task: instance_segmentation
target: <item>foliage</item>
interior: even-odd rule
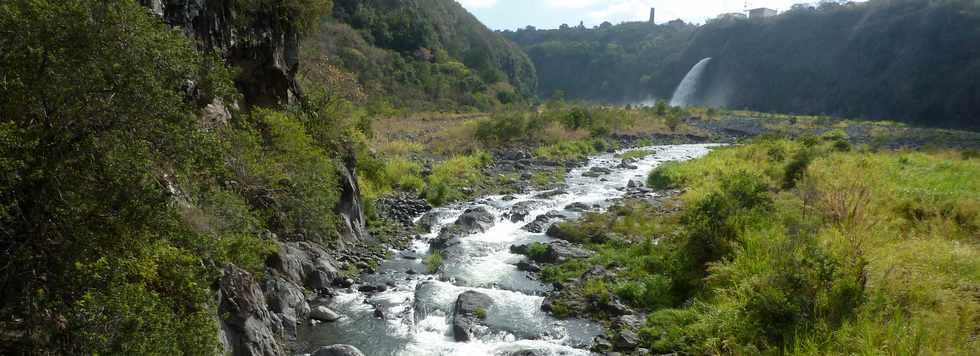
[[[240,99],[231,79],[236,71],[222,64],[213,53],[199,53],[189,40],[132,1],[19,0],[0,3],[0,85],[4,94],[0,98],[0,239],[5,262],[0,269],[0,327],[5,339],[0,354],[213,354],[219,347],[215,322],[217,310],[212,287],[227,263],[261,275],[267,257],[279,248],[273,238],[330,240],[336,235],[333,210],[339,201],[337,162],[369,126],[344,103],[311,90],[307,105],[284,112],[256,109],[247,114],[234,109],[230,124],[205,127],[197,118],[203,106],[215,100],[229,104]],[[297,8],[326,2],[289,1],[281,2],[242,2],[238,5],[268,4],[288,7],[288,27],[304,25],[293,16],[313,16],[319,10]]]
[[[479,307],[475,310],[475,314],[477,318],[482,319],[486,319],[488,315],[486,314],[488,313],[486,309],[481,307]]]
[[[976,235],[978,214],[976,199],[980,187],[970,176],[980,173],[980,166],[956,152],[923,153],[839,151],[836,140],[803,143],[781,139],[762,139],[746,145],[717,149],[705,158],[664,168],[665,176],[684,190],[685,210],[670,215],[644,203],[633,203],[582,219],[562,228],[588,236],[591,231],[609,231],[604,239],[583,241],[598,254],[586,261],[572,261],[543,268],[542,280],[558,282],[573,281],[595,265],[612,267],[616,277],[586,281],[575,294],[605,299],[604,288],[626,303],[650,312],[646,326],[640,333],[644,346],[655,353],[728,354],[975,353],[978,346],[970,341],[980,305],[969,287],[980,282],[979,252],[974,244],[961,242]],[[566,299],[559,299],[561,307],[569,305]]]
[[[185,226],[173,205],[172,187],[180,180],[209,171],[199,169],[216,142],[197,129],[193,112],[180,89],[188,81],[203,81],[202,59],[185,38],[166,28],[133,1],[11,1],[0,4],[0,76],[3,88],[0,103],[3,184],[0,245],[6,262],[0,271],[3,320],[20,320],[23,336],[9,353],[43,353],[47,350],[75,353],[199,354],[213,352],[217,346],[212,318],[214,307],[209,290],[212,270],[201,261],[199,253],[213,251],[211,238]]]
[[[672,167],[678,164],[673,162],[666,162],[661,164],[650,173],[647,178],[647,186],[653,189],[662,190],[669,189],[674,187],[680,182],[674,182],[677,178],[672,176]]]
[[[432,173],[427,177],[428,185],[423,193],[424,197],[431,203],[436,206],[461,199],[467,196],[467,190],[471,195],[477,186],[487,178],[481,173],[481,169],[490,163],[492,159],[487,153],[481,152],[472,155],[456,156],[448,160],[433,164]]]
[[[529,139],[534,138],[541,134],[547,124],[545,120],[538,118],[536,114],[511,112],[493,114],[490,119],[479,122],[474,136],[479,140],[488,143],[503,143]]]
[[[494,109],[500,106],[524,102],[533,95],[537,82],[533,65],[520,49],[498,34],[490,31],[456,2],[447,0],[402,2],[337,0],[333,8],[333,16],[322,22],[316,34],[307,41],[303,56],[308,62],[330,57],[330,64],[354,75],[363,86],[371,102],[388,102],[396,107],[418,110],[465,111]]]
[[[616,103],[641,102],[652,97],[669,98],[688,70],[701,59],[712,57],[698,99],[700,105],[746,108],[759,111],[890,119],[930,126],[980,128],[975,103],[980,101],[975,79],[980,75],[980,57],[967,48],[980,41],[980,3],[969,0],[875,0],[845,4],[830,3],[816,7],[802,6],[761,22],[750,19],[717,19],[700,26],[676,21],[658,25],[644,22],[592,28],[575,27],[552,30],[525,29],[503,32],[528,52],[540,76],[539,95],[546,96],[558,90],[568,94],[568,98]],[[934,33],[954,34],[936,40]]]
[[[444,257],[440,251],[433,251],[425,260],[425,264],[429,273],[437,273],[443,264],[444,262]]]

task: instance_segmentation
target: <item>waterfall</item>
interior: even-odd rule
[[[691,105],[698,88],[698,84],[699,84],[707,66],[711,59],[710,57],[703,59],[693,66],[689,72],[685,76],[673,94],[670,103],[671,106],[685,107]]]

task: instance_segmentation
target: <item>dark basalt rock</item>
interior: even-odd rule
[[[454,224],[445,227],[440,231],[439,236],[430,241],[430,247],[438,249],[444,249],[459,243],[460,238],[473,234],[487,232],[495,223],[496,219],[493,214],[482,207],[467,209],[457,220]]]
[[[579,202],[575,202],[575,203],[570,204],[565,207],[565,210],[576,212],[584,212],[590,210],[590,206],[584,203]]]
[[[562,189],[558,189],[554,190],[540,193],[534,196],[534,198],[541,199],[550,199],[556,196],[567,194],[567,191],[566,191]]]
[[[454,335],[454,339],[459,342],[466,342],[477,338],[481,335],[486,333],[487,329],[482,323],[482,319],[478,315],[478,310],[488,311],[493,304],[493,300],[485,294],[473,291],[468,291],[459,295],[455,304],[454,313],[452,320],[452,327]]]
[[[535,201],[525,201],[516,203],[512,206],[510,211],[507,213],[506,217],[510,219],[510,221],[514,222],[518,222],[525,221],[526,217],[528,216],[535,206],[541,204],[541,202]]]
[[[328,289],[339,275],[336,261],[319,245],[303,241],[305,242],[284,242],[279,244],[279,251],[268,260],[272,268],[280,272],[289,280],[299,285],[303,285],[315,290],[320,289]]]
[[[522,227],[523,230],[534,233],[540,233],[544,232],[548,227],[550,223],[556,220],[566,219],[566,216],[557,211],[550,211],[547,213],[536,217],[534,221]]]
[[[422,233],[431,233],[436,224],[438,223],[439,217],[437,213],[433,211],[429,211],[423,215],[415,224],[417,230]]]
[[[596,178],[605,175],[611,174],[612,170],[608,168],[602,167],[592,167],[587,171],[582,174],[583,177],[589,177]]]
[[[297,325],[303,322],[311,313],[311,308],[307,301],[302,287],[281,277],[273,277],[267,278],[262,285],[262,289],[268,305],[268,309],[277,315],[281,322],[282,327],[288,335],[295,337],[297,332]]]
[[[280,319],[268,309],[263,292],[251,274],[234,266],[229,266],[225,270],[219,284],[219,309],[221,338],[227,349],[232,350],[235,356],[268,356],[285,354],[285,350],[276,336],[282,331]]]

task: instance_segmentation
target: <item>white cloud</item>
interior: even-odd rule
[[[649,17],[649,10],[653,5],[653,1],[649,0],[616,0],[610,1],[607,5],[594,9],[588,13],[589,18],[596,22],[608,21],[613,22],[647,20]]]
[[[545,0],[545,2],[549,7],[561,9],[579,9],[591,7],[595,5],[602,0]]]
[[[495,6],[499,0],[457,0],[460,4],[467,8],[489,8]]]

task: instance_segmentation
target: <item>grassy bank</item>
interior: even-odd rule
[[[725,354],[976,354],[980,349],[976,339],[980,324],[980,248],[977,244],[980,215],[980,161],[959,151],[917,152],[857,152],[833,136],[795,141],[772,139],[717,150],[702,160],[664,166],[650,176],[650,185],[685,189],[677,199],[658,206],[637,202],[560,227],[599,253],[593,258],[545,268],[543,279],[568,284],[554,308],[558,313],[583,313],[602,320],[612,316],[600,308],[570,309],[578,305],[602,305],[601,300],[619,300],[648,315],[641,345],[656,353]],[[597,264],[612,272],[612,276],[573,281]],[[601,301],[582,304],[575,300]]]

